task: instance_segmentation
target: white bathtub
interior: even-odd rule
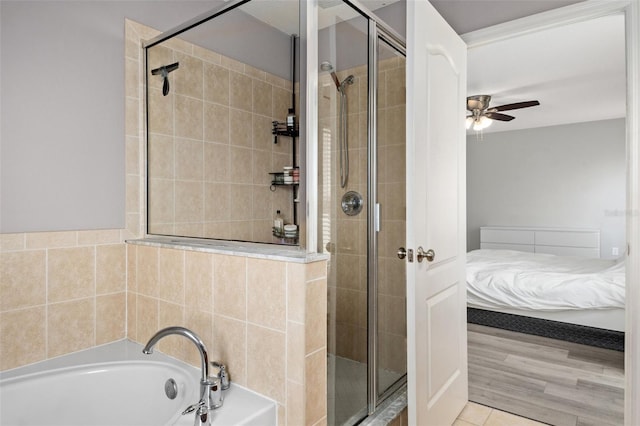
[[[142,346],[128,341],[121,341],[107,345],[6,372],[0,374],[0,426],[32,425],[99,426],[126,426],[193,425],[195,414],[180,415],[186,407],[198,401],[200,370],[156,352],[151,355],[142,355]],[[256,425],[273,426],[277,425],[276,402],[232,383],[231,389],[223,391],[224,406],[213,411],[213,425]],[[175,399],[169,399],[165,393],[165,382],[171,378],[177,383],[178,393]]]

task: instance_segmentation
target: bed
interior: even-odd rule
[[[584,229],[517,227],[487,227],[481,227],[481,248],[467,253],[467,286],[469,321],[504,328],[498,324],[505,321],[519,324],[508,329],[523,327],[549,328],[543,321],[551,321],[568,335],[581,334],[585,329],[589,335],[594,330],[610,331],[607,336],[613,335],[618,340],[623,339],[625,317],[624,312],[624,260],[600,259],[600,236],[598,230]]]

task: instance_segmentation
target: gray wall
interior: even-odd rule
[[[209,21],[203,23],[179,35],[183,39],[221,54],[288,80],[291,79],[291,34],[285,32],[285,28],[277,28],[271,25],[267,24],[243,11],[243,5],[225,13]],[[270,7],[272,13],[285,15],[284,8],[295,9],[296,23],[298,14],[296,3],[278,1],[273,3]],[[292,34],[299,35],[299,28]]]
[[[485,225],[597,228],[601,230],[601,256],[607,258],[612,258],[612,247],[618,247],[623,252],[625,245],[626,172],[625,147],[625,119],[618,119],[541,128],[485,134],[480,140],[474,135],[467,136],[467,202],[468,250],[479,248],[479,227]]]
[[[406,1],[400,1],[381,8],[374,11],[374,14],[384,21],[389,26],[405,39],[406,37]]]
[[[1,110],[0,149],[0,233],[14,232],[114,228],[124,228],[125,209],[124,134],[124,18],[129,18],[164,31],[214,7],[222,1],[4,1],[0,1],[0,106]]]

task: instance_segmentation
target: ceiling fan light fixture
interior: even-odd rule
[[[467,117],[465,121],[465,126],[467,130],[470,129],[474,122],[474,121],[473,117]]]
[[[487,128],[492,124],[493,120],[485,116],[481,116],[473,121],[473,130],[476,131],[480,131]]]
[[[473,128],[474,131],[480,131],[489,127],[494,120],[506,122],[513,120],[515,117],[511,115],[501,113],[501,111],[507,111],[541,105],[540,102],[536,100],[507,104],[494,107],[490,107],[491,95],[476,95],[467,97],[467,110],[472,114],[467,116],[465,124],[467,129]]]

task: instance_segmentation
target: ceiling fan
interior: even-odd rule
[[[506,111],[530,107],[540,105],[539,101],[535,100],[502,105],[490,108],[489,105],[491,99],[491,95],[477,95],[467,97],[467,110],[472,113],[466,117],[466,129],[472,128],[477,131],[481,130],[490,126],[493,120],[504,121],[511,121],[516,117],[509,115],[500,113],[500,111]]]

